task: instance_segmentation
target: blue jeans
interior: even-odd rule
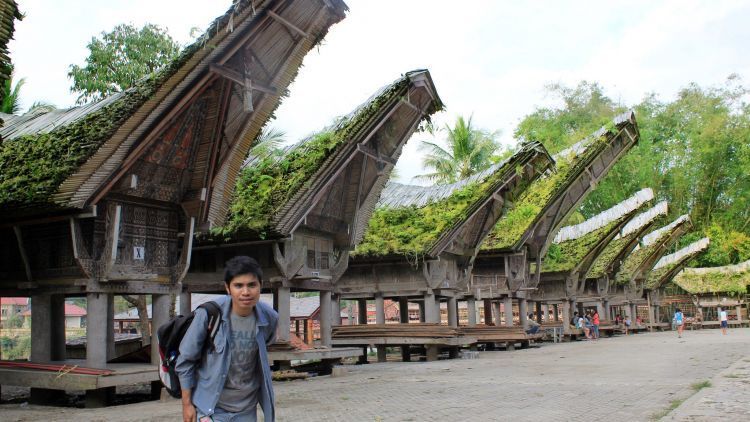
[[[593,330],[594,336],[598,338],[599,336],[599,326],[597,325],[593,325]]]
[[[197,418],[198,422],[257,422],[257,408],[255,405],[253,408],[240,412],[228,412],[221,408],[217,408],[214,414],[210,416],[202,415],[199,411]]]

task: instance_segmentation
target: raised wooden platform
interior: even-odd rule
[[[0,384],[36,388],[63,390],[93,390],[103,388],[142,383],[146,383],[159,380],[157,365],[145,364],[108,364],[105,369],[113,371],[110,375],[96,375],[78,374],[23,368],[0,368]],[[53,361],[52,364],[85,366],[85,361],[80,360]]]
[[[268,354],[269,361],[286,361],[309,360],[316,360],[339,359],[351,357],[358,357],[363,355],[363,351],[361,347],[338,347],[334,348],[320,348],[304,350],[282,351],[269,351]]]
[[[507,350],[513,350],[516,344],[520,343],[521,348],[528,348],[533,341],[540,340],[545,336],[544,332],[540,332],[533,334],[526,334],[525,330],[520,326],[516,327],[498,326],[479,325],[475,326],[467,326],[459,328],[460,333],[466,337],[475,337],[478,343],[491,345],[493,346],[499,343],[504,344]]]

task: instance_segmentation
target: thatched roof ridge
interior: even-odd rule
[[[288,221],[295,210],[314,194],[318,179],[327,174],[332,167],[346,164],[346,158],[357,151],[357,146],[389,113],[413,87],[416,80],[428,83],[434,96],[430,105],[421,120],[428,119],[430,115],[442,109],[443,105],[434,88],[429,71],[421,69],[405,73],[394,82],[378,90],[376,94],[348,115],[322,131],[285,148],[278,154],[260,158],[256,157],[249,160],[243,169],[238,181],[227,226],[220,229],[223,233],[254,232],[266,236],[289,235],[294,222]]]
[[[568,231],[568,235],[576,235],[576,237],[561,241],[554,241],[543,261],[542,272],[548,273],[553,272],[587,271],[597,256],[606,246],[608,239],[612,239],[624,225],[628,223],[636,214],[643,207],[653,198],[653,193],[648,189],[644,189],[622,202],[592,218],[583,223],[572,226],[567,226],[567,228],[577,227],[577,231]]]
[[[573,183],[608,145],[613,142],[626,131],[637,139],[638,131],[634,113],[630,111],[615,117],[611,123],[601,128],[588,137],[554,156],[557,165],[556,170],[541,178],[532,184],[516,202],[513,209],[500,219],[492,232],[483,245],[481,250],[488,251],[502,251],[519,250],[531,235],[533,230],[548,208],[571,187]]]
[[[255,30],[258,22],[264,22],[269,8],[282,4],[275,0],[234,1],[225,14],[216,19],[200,39],[184,49],[178,58],[161,70],[140,81],[134,86],[102,104],[51,112],[50,116],[23,119],[17,123],[39,128],[38,132],[21,134],[10,142],[4,141],[0,148],[0,205],[7,210],[17,208],[40,210],[55,208],[82,208],[127,157],[134,146],[179,100],[190,88],[205,76],[211,63],[230,53],[233,45],[240,42],[248,31]],[[326,33],[330,25],[342,19],[347,8],[341,0],[332,0],[319,7],[327,10],[327,14],[312,31],[311,36],[300,41],[303,48],[295,49],[275,78],[276,95],[270,95],[253,114],[252,122],[233,148],[238,151],[246,150],[260,129],[271,116],[297,73],[303,57]],[[213,190],[210,213],[215,221],[228,204],[229,195],[225,195],[224,186],[235,178],[245,154],[241,153],[237,160],[224,164],[215,179],[221,188]],[[257,27],[254,39],[268,27]],[[289,8],[299,3],[286,3]],[[279,24],[273,27],[287,30]]]
[[[371,219],[363,240],[353,253],[354,256],[418,255],[439,254],[435,249],[444,237],[456,230],[503,185],[512,178],[518,176],[517,170],[533,162],[543,171],[551,165],[552,160],[540,142],[525,143],[519,150],[504,162],[474,176],[445,187],[435,187],[413,186],[390,183],[382,195],[379,205]]]
[[[620,284],[625,283],[652,269],[655,264],[652,260],[655,258],[655,254],[662,254],[670,244],[674,242],[679,238],[678,233],[683,233],[691,224],[689,216],[682,215],[669,224],[661,228],[654,231],[643,237],[641,245],[638,245],[625,259],[615,278],[616,283]]]
[[[649,273],[645,284],[646,288],[654,290],[662,286],[665,282],[674,277],[688,261],[707,249],[710,243],[709,238],[702,238],[671,254],[663,256]]]
[[[596,278],[603,277],[616,263],[618,257],[624,256],[631,251],[625,250],[633,247],[634,240],[648,229],[655,221],[659,217],[667,214],[667,204],[664,200],[648,210],[633,217],[604,249],[599,255],[594,262],[586,275],[587,278]]]
[[[11,60],[9,56],[8,43],[13,37],[15,29],[15,21],[23,19],[23,15],[19,10],[16,0],[0,0],[0,81],[4,81],[10,77],[11,65]],[[3,100],[2,95],[0,95],[0,101]]]
[[[637,192],[632,196],[610,208],[578,224],[564,227],[557,234],[553,242],[558,244],[570,240],[577,239],[625,216],[634,210],[639,209],[643,204],[652,200],[654,196],[652,188],[646,188]]]
[[[684,269],[674,277],[673,282],[684,290],[691,294],[718,293],[743,294],[747,292],[747,286],[750,285],[750,260],[737,264],[719,267],[687,268]]]

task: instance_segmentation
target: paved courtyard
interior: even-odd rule
[[[659,415],[672,420],[708,420],[726,416],[730,420],[750,420],[750,405],[746,401],[750,388],[750,329],[733,329],[728,336],[722,336],[719,330],[688,331],[681,340],[672,332],[623,336],[592,342],[549,344],[527,350],[483,352],[477,360],[457,360],[426,363],[388,363],[349,367],[349,373],[342,377],[322,377],[276,384],[278,421],[396,421],[457,420],[597,420],[618,421],[650,420]],[[107,409],[66,409],[10,404],[0,406],[0,420],[49,421],[88,420],[115,421],[152,420],[179,420],[180,405],[177,400],[119,406]],[[712,386],[696,392],[694,386],[709,379]],[[668,414],[669,407],[681,404],[676,410]]]

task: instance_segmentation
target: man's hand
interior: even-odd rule
[[[196,411],[195,407],[191,404],[183,404],[182,408],[183,422],[195,422],[196,420]]]
[[[183,422],[196,422],[196,410],[192,402],[191,397],[192,389],[182,389],[181,394],[182,402],[182,406]]]

